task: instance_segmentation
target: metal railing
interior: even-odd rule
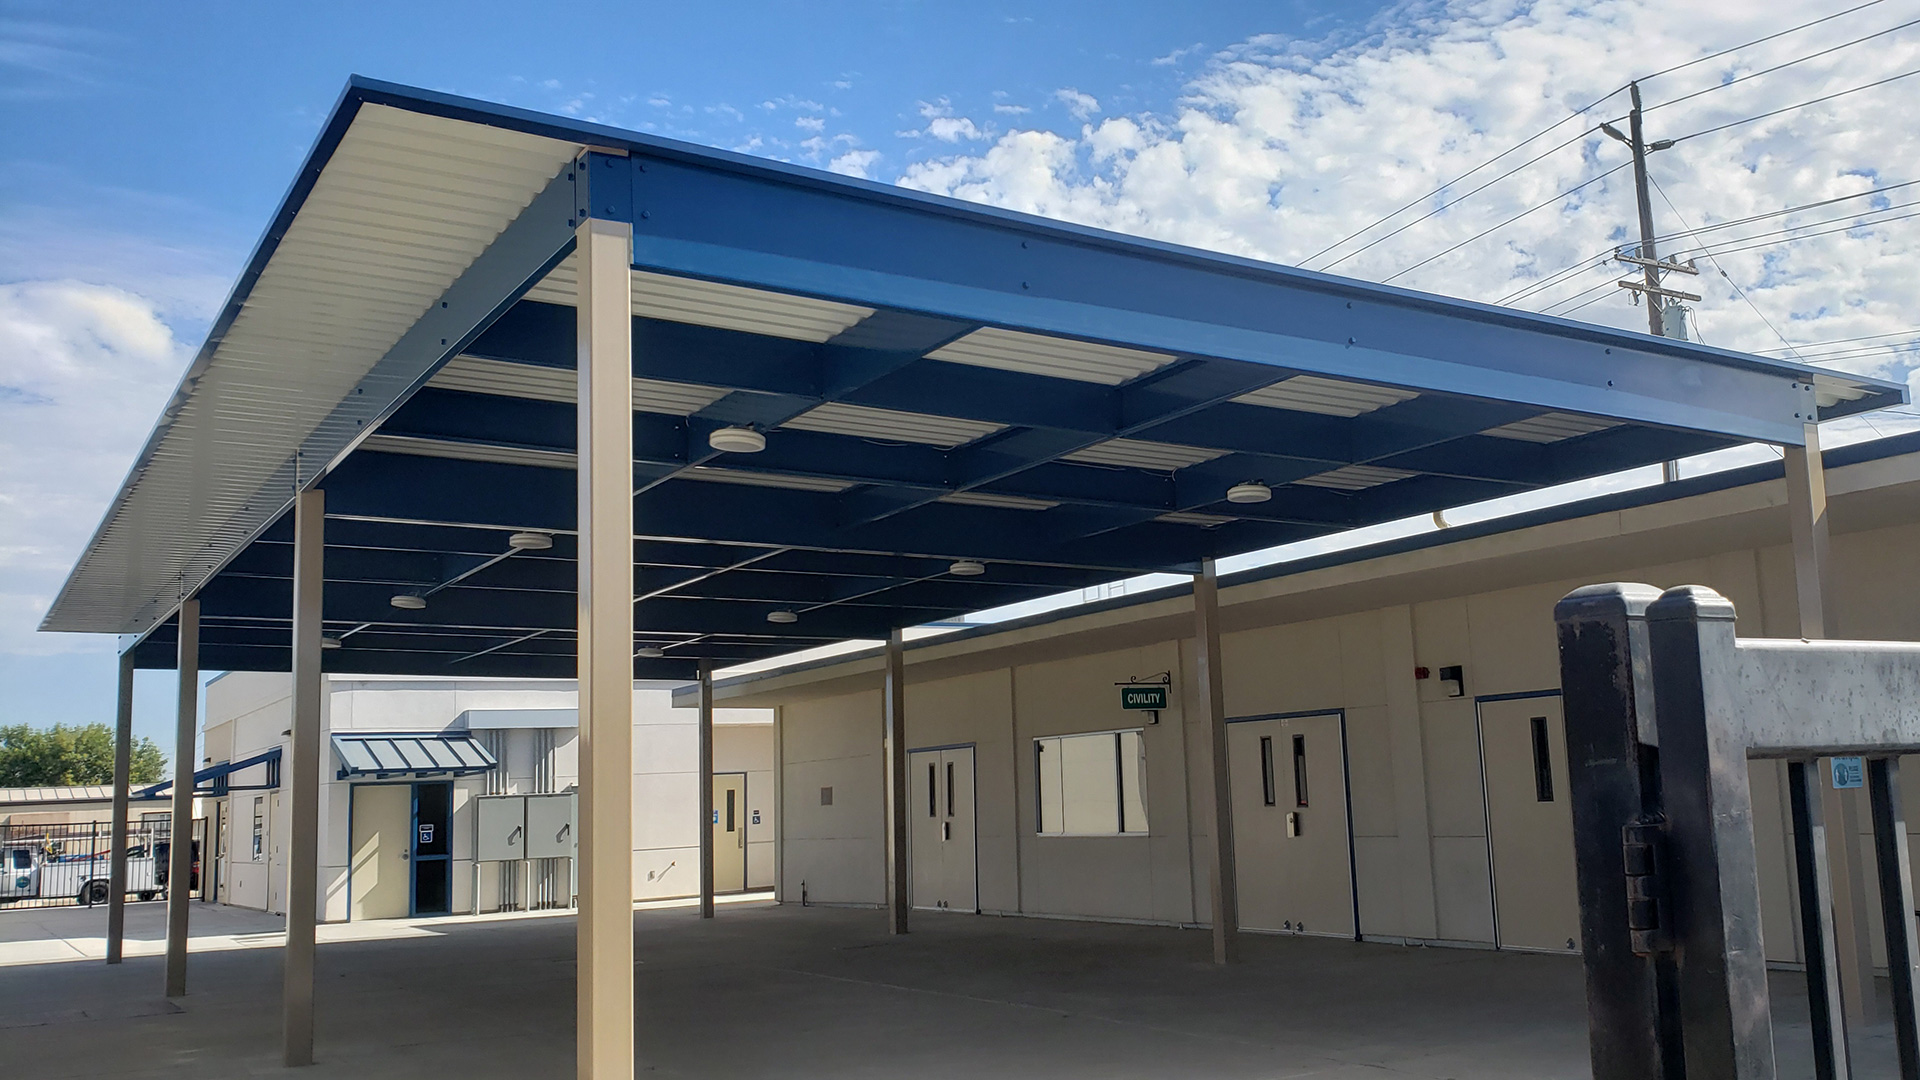
[[[1748,760],[1786,760],[1816,1076],[1828,1080],[1852,1077],[1816,760],[1837,757],[1864,757],[1901,1078],[1920,1080],[1920,1014],[1916,1013],[1916,935],[1913,885],[1899,779],[1900,755],[1920,752],[1920,643],[1736,639],[1733,604],[1709,589],[1693,585],[1660,592],[1647,585],[1613,584],[1577,589],[1556,607],[1572,790],[1575,849],[1595,1080],[1774,1080],[1776,1073]]]
[[[0,825],[0,913],[8,909],[106,905],[110,897],[109,880],[112,823],[94,822]],[[150,816],[127,826],[128,854],[127,897],[136,900],[155,900],[166,896],[171,833],[169,817],[163,814]],[[202,818],[193,820],[194,868],[189,895],[199,899],[207,822]]]

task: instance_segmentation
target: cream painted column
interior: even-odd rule
[[[1835,935],[1842,997],[1848,1021],[1857,1024],[1872,1022],[1883,1015],[1874,985],[1867,889],[1860,843],[1862,819],[1857,792],[1833,790],[1830,769],[1820,788],[1824,818],[1839,825],[1828,830]],[[1803,447],[1783,447],[1794,560],[1797,604],[1801,636],[1811,641],[1827,638],[1830,628],[1827,610],[1830,588],[1830,535],[1821,448],[1817,424],[1805,424]]]
[[[178,671],[179,681],[169,839],[165,991],[168,998],[185,996],[192,856],[192,812],[196,750],[200,603],[196,597],[182,601],[178,616]]]
[[[701,918],[714,918],[714,875],[713,728],[713,693],[710,661],[703,659],[699,661],[698,742],[699,822],[699,903]]]
[[[630,1080],[634,1073],[635,1020],[632,863],[633,711],[633,517],[631,224],[589,218],[577,228],[578,510],[577,656],[578,668],[580,861],[577,930],[576,1073],[581,1080]]]
[[[889,933],[898,935],[908,933],[909,889],[910,881],[907,804],[907,740],[904,709],[904,655],[902,630],[896,628],[890,632],[887,643],[883,693],[886,820],[886,898],[889,914]]]
[[[119,656],[111,823],[108,920],[107,927],[106,963],[121,964],[123,953],[128,847],[127,821],[129,816],[132,697],[135,670],[133,653],[130,649]]]
[[[1411,606],[1400,605],[1382,610],[1382,678],[1386,694],[1397,839],[1398,879],[1403,922],[1399,936],[1430,941],[1438,938],[1436,894],[1418,684],[1415,678],[1416,654]]]
[[[289,833],[287,845],[286,942],[283,961],[283,1059],[288,1067],[311,1065],[314,1060],[314,984],[318,870],[319,794],[322,781],[321,742],[323,677],[321,667],[325,493],[316,487],[297,494],[294,509],[294,566],[292,628],[292,717],[288,765],[283,771],[287,789]]]
[[[1207,559],[1193,581],[1199,706],[1208,731],[1208,771],[1212,792],[1210,824],[1210,879],[1213,952],[1215,963],[1229,963],[1237,957],[1238,915],[1237,878],[1234,860],[1233,828],[1219,622],[1217,572],[1213,559]]]

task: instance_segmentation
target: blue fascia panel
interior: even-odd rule
[[[1167,338],[1127,332],[1131,309],[1230,313],[1270,329],[1312,315],[1322,345],[1311,369],[1350,378],[1445,390],[1797,445],[1792,415],[1804,399],[1764,391],[1725,397],[1708,368],[1723,367],[1801,383],[1820,373],[1814,368],[1472,302],[1460,301],[1088,228],[619,129],[355,76],[334,118],[363,101],[628,151],[638,168],[633,191],[649,255],[635,262],[825,298],[872,303],[876,294],[853,286],[859,280],[920,279],[933,284],[986,286],[978,305],[1002,312],[1029,293],[1068,281],[1099,294],[1119,321],[1108,329],[1065,307],[1033,320],[957,315],[960,319],[1285,366],[1286,357],[1264,354],[1270,342],[1224,334],[1258,356],[1230,348],[1188,348],[1176,342],[1208,336],[1206,327],[1165,323]],[[1873,391],[1868,402],[1834,407],[1833,415],[1907,401],[1904,385],[1857,378]],[[1380,327],[1392,345],[1374,366],[1375,342],[1348,327]],[[1138,272],[1139,262],[1200,272],[1180,278]],[[941,314],[941,305],[879,302],[878,306]],[[947,245],[922,242],[944,225],[946,234],[974,241]],[[823,261],[842,273],[792,272],[803,261]],[[1312,300],[1304,305],[1276,302],[1275,285]],[[1715,400],[1756,406],[1757,415],[1698,403]],[[1567,346],[1539,359],[1540,337]],[[707,208],[703,221],[679,215],[690,204]],[[736,206],[740,216],[713,213],[717,204]],[[1450,354],[1413,361],[1438,345]],[[1403,373],[1469,378],[1402,379]],[[1489,332],[1461,331],[1461,321],[1479,324]],[[873,265],[862,266],[856,248],[867,248]],[[1236,278],[1260,287],[1251,292],[1233,287]],[[1699,422],[1719,416],[1732,431]],[[1512,373],[1541,380],[1499,378],[1503,366]]]

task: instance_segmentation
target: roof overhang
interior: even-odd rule
[[[291,561],[287,512],[294,490],[320,481],[328,492],[326,632],[346,639],[325,661],[339,672],[541,677],[573,674],[573,228],[587,215],[634,226],[636,677],[687,678],[696,657],[727,663],[885,631],[1147,570],[1194,570],[1200,561],[1754,440],[1797,445],[1807,422],[1905,401],[1904,386],[1146,241],[541,114],[355,78],[42,629],[141,635],[136,663],[171,667],[168,620],[184,595],[203,598],[202,664],[212,670],[286,667]],[[764,453],[722,456],[706,442],[712,430],[741,424],[768,434]],[[1266,504],[1228,503],[1226,489],[1253,479],[1273,488]],[[525,529],[551,535],[550,550],[522,552],[505,541]],[[395,592],[429,594],[427,611],[390,609]],[[985,576],[947,575],[953,559],[987,561]],[[768,624],[773,607],[799,611],[797,623]]]

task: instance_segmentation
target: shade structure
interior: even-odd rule
[[[292,585],[291,494],[316,483],[326,490],[325,667],[338,672],[537,677],[575,673],[575,226],[590,216],[632,225],[635,677],[691,680],[701,659],[724,665],[910,626],[1146,571],[1192,572],[1210,559],[1756,440],[1798,445],[1806,423],[1905,402],[1901,385],[1131,238],[523,110],[353,79],[150,440],[46,619],[44,629],[133,635],[137,665],[173,666],[172,616],[182,596],[200,596],[203,667],[286,669]],[[764,436],[762,451],[716,449],[723,428]],[[1254,483],[1272,491],[1264,502],[1230,501],[1228,491]]]

